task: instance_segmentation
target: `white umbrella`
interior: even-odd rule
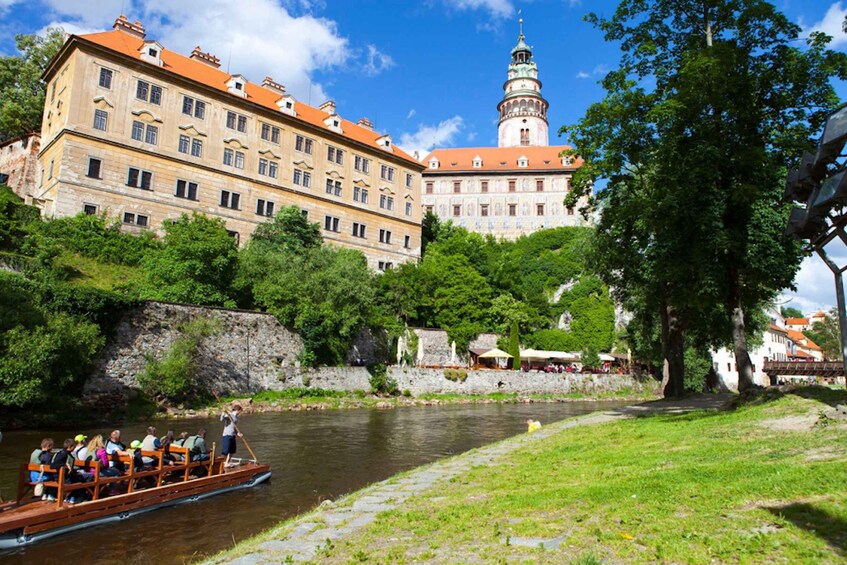
[[[399,366],[403,356],[404,345],[405,347],[404,341],[405,341],[403,336],[398,337],[397,350],[397,362]]]
[[[451,356],[450,360],[451,364],[455,364],[456,362],[456,343],[454,340],[451,345]]]
[[[418,335],[418,341],[417,356],[416,360],[418,365],[422,365],[424,357],[424,347],[423,340]]]

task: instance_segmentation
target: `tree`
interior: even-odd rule
[[[315,223],[310,223],[299,207],[295,206],[287,206],[280,209],[278,213],[272,219],[257,226],[251,239],[250,246],[259,245],[266,249],[282,249],[288,251],[296,252],[311,248],[320,247],[323,241],[319,225]]]
[[[227,231],[223,220],[195,213],[190,216],[183,214],[178,220],[166,220],[163,224],[163,249],[148,253],[142,263],[147,282],[141,293],[145,298],[193,304],[234,307],[235,303],[231,297],[233,280],[236,273],[238,255],[235,240]]]
[[[56,28],[48,28],[45,35],[16,35],[15,42],[20,55],[0,57],[0,141],[30,132],[40,132],[45,101],[45,86],[40,77],[50,61],[59,51],[64,42],[64,30]]]
[[[512,369],[516,370],[520,370],[521,366],[519,329],[518,322],[513,319],[509,335],[509,349],[508,353],[512,356]]]
[[[607,264],[616,267],[605,281],[617,290],[620,283],[628,300],[659,311],[668,384],[665,394],[680,395],[683,390],[685,333],[694,333],[697,341],[717,345],[732,344],[739,369],[740,390],[754,386],[747,342],[749,313],[762,308],[782,288],[790,286],[802,256],[798,244],[783,235],[789,207],[780,201],[786,168],[810,145],[810,138],[837,101],[830,77],[847,78],[847,55],[826,50],[827,37],[813,33],[805,50],[795,44],[801,29],[764,0],[658,0],[647,4],[641,0],[623,0],[612,17],[586,16],[612,41],[620,41],[623,52],[621,67],[604,77],[605,100],[592,106],[578,125],[567,128],[586,164],[576,173],[569,201],[590,193],[593,180],[604,177],[609,184],[598,192],[603,214],[625,220],[617,227],[610,221],[603,222]]]
[[[783,306],[781,309],[781,313],[784,318],[804,318],[803,314],[798,308],[792,307]]]
[[[441,226],[441,222],[438,216],[433,211],[427,211],[422,220],[422,231],[421,256],[424,257],[429,244],[436,240],[439,234]]]
[[[9,188],[4,185],[0,185],[0,251],[17,251],[22,245],[27,232],[27,227],[39,221],[40,217],[38,209],[33,206],[28,206]]]
[[[805,331],[805,335],[821,348],[827,360],[842,360],[842,355],[840,333],[838,322],[838,313],[836,308],[833,308],[823,321],[816,322],[811,329]]]

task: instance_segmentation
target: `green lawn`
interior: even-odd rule
[[[102,262],[70,252],[64,252],[56,258],[56,266],[70,273],[69,281],[73,284],[94,287],[104,290],[110,290],[117,286],[134,282],[139,282],[144,278],[140,268]]]
[[[600,425],[571,428],[510,456],[497,466],[478,468],[406,503],[402,509],[381,514],[377,521],[354,537],[337,542],[323,559],[341,563],[364,561],[381,563],[428,562],[626,563],[635,562],[692,563],[844,563],[847,544],[847,424],[820,416],[829,405],[847,402],[846,392],[815,388],[747,405],[730,412],[654,416]],[[549,546],[559,540],[558,549],[539,548],[546,541]]]

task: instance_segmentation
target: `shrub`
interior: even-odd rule
[[[388,376],[387,366],[383,364],[376,364],[372,365],[368,365],[367,369],[370,375],[369,381],[372,393],[379,395],[393,395],[397,394],[399,390],[396,380]]]
[[[444,371],[444,377],[453,382],[465,382],[467,378],[467,371],[464,369],[459,369],[446,368]]]
[[[39,245],[46,244],[56,244],[73,252],[109,263],[133,266],[139,265],[147,252],[159,248],[160,245],[152,231],[144,231],[138,236],[121,231],[121,222],[117,219],[109,220],[106,216],[81,214],[72,217],[53,219],[41,224],[39,236],[42,241]]]

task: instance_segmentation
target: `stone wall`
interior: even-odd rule
[[[136,375],[144,370],[149,358],[162,358],[181,334],[179,327],[187,322],[201,317],[216,320],[217,330],[203,341],[198,352],[198,377],[202,385],[215,393],[246,393],[274,387],[293,370],[299,370],[296,358],[302,347],[301,338],[282,326],[274,316],[256,312],[190,306],[158,302],[149,302],[124,314],[109,343],[100,358],[86,387],[92,390],[109,390],[137,386]]]
[[[445,330],[438,329],[412,328],[411,330],[416,334],[419,344],[413,352],[411,344],[407,343],[410,358],[415,359],[417,365],[429,367],[436,366],[467,366],[467,355],[458,352],[453,356],[452,345]],[[488,333],[482,333],[468,345],[472,349],[494,349],[497,345],[498,334]],[[421,348],[423,352],[422,358],[418,359]]]
[[[40,135],[36,133],[31,133],[3,142],[0,146],[0,172],[9,176],[6,183],[15,193],[25,200],[35,193],[40,177],[40,167],[37,157],[40,146]]]

